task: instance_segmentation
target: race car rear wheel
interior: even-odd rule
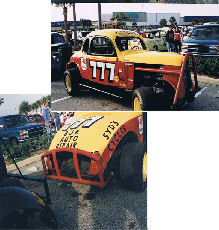
[[[76,68],[72,69],[65,71],[64,76],[64,85],[65,83],[66,90],[68,94],[74,96],[72,95],[76,95],[79,91],[80,74],[79,70],[77,69],[79,68]]]
[[[153,107],[155,97],[155,93],[154,93],[152,88],[150,87],[142,87],[134,90],[132,97],[132,109],[135,111],[140,111],[151,110]]]
[[[144,191],[146,187],[147,183],[147,161],[146,144],[135,142],[131,143],[128,143],[121,148],[121,156],[120,161],[119,178],[120,184],[121,184],[125,187],[131,190],[140,191]]]

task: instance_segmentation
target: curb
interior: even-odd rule
[[[215,86],[219,86],[219,79],[211,78],[205,75],[197,75],[198,82],[199,82],[212,85]]]
[[[18,167],[21,168],[31,164],[37,162],[41,160],[41,154],[39,155],[37,155],[24,160],[17,163]],[[10,165],[6,167],[8,172],[11,172],[17,169],[15,165],[13,164]]]

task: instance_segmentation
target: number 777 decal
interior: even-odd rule
[[[115,64],[113,63],[107,63],[92,61],[90,61],[90,66],[92,69],[92,77],[93,79],[97,79],[97,68],[100,69],[100,80],[103,81],[104,79],[105,70],[109,70],[108,80],[109,82],[113,82],[114,81],[115,71]]]

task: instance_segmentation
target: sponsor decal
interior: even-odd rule
[[[117,145],[120,141],[124,135],[127,131],[126,127],[124,126],[126,125],[122,125],[113,136],[111,139],[111,140],[108,145],[108,150],[112,152],[114,151]]]
[[[81,69],[85,71],[87,70],[87,59],[84,57],[82,57],[81,60]]]
[[[138,117],[139,125],[139,133],[142,134],[143,134],[143,117],[141,116]]]
[[[119,123],[116,121],[111,121],[107,128],[103,134],[104,137],[108,140],[109,140],[111,135],[113,131],[114,129],[115,131],[115,128],[119,126]]]

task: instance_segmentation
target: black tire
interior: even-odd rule
[[[129,143],[125,145],[121,148],[121,156],[120,161],[119,178],[120,184],[127,188],[131,190],[138,191],[144,191],[147,185],[147,173],[146,166],[145,164],[144,171],[143,173],[143,158],[144,160],[147,155],[146,150],[146,144],[135,142],[131,143]],[[144,174],[144,179],[143,177]]]
[[[134,90],[132,97],[132,109],[135,111],[139,110],[141,111],[152,110],[154,107],[155,100],[155,96],[156,96],[151,87],[142,87]],[[136,100],[138,104],[139,102],[140,104],[140,108],[138,109],[139,106],[136,106]]]
[[[41,221],[48,227],[49,227],[53,229],[58,229],[58,224],[57,219],[55,214],[49,206],[46,206],[40,214],[40,216],[39,216]]]
[[[154,46],[153,49],[153,51],[158,51],[158,47],[156,46]]]
[[[65,71],[64,76],[64,82],[66,89],[67,93],[72,96],[76,95],[78,94],[80,90],[79,86],[80,80],[81,78],[79,69],[76,66],[76,68]]]

